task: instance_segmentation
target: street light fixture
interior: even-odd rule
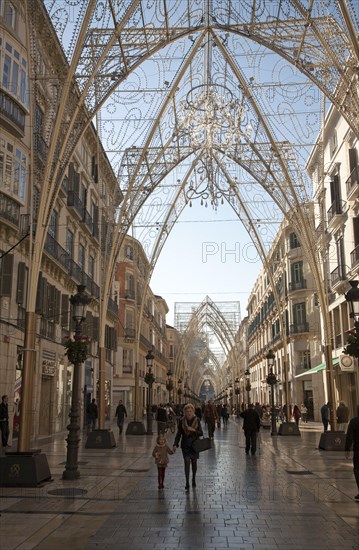
[[[345,298],[348,303],[350,315],[354,320],[355,335],[359,336],[359,290],[358,286],[359,282],[358,280],[349,281],[351,287],[347,293],[345,294]]]
[[[78,450],[80,438],[79,410],[80,390],[80,368],[88,353],[88,346],[87,337],[85,340],[82,335],[82,324],[86,317],[86,309],[92,298],[86,296],[84,292],[86,287],[83,285],[77,285],[77,294],[70,297],[70,302],[73,307],[73,319],[75,323],[75,331],[73,340],[68,340],[66,344],[67,350],[66,354],[69,360],[74,365],[73,370],[72,396],[71,400],[70,423],[67,427],[69,432],[67,439],[67,456],[63,479],[72,480],[77,479],[81,476],[78,467]]]
[[[148,386],[147,412],[147,430],[146,435],[153,435],[152,426],[152,387],[155,380],[152,369],[153,365],[154,357],[152,349],[148,351],[148,352],[145,358],[146,362],[147,372],[146,371],[145,381]]]
[[[276,385],[277,381],[276,375],[273,371],[274,362],[275,356],[271,348],[266,356],[268,367],[268,374],[266,380],[267,384],[271,387],[271,436],[277,435],[276,416],[276,412],[274,402],[274,386]]]

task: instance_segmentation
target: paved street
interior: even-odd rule
[[[353,500],[356,490],[351,461],[346,460],[343,453],[317,450],[321,428],[319,424],[309,423],[302,428],[302,437],[271,437],[269,431],[263,431],[260,450],[255,457],[245,455],[241,422],[231,418],[227,429],[222,428],[215,433],[214,448],[201,454],[197,478],[197,487],[185,493],[182,455],[180,449],[170,460],[163,491],[157,490],[157,471],[151,455],[156,436],[122,436],[116,448],[109,450],[80,449],[81,479],[76,482],[61,481],[67,449],[62,439],[42,446],[50,465],[53,481],[35,489],[1,488],[1,525],[0,546],[2,550],[19,549],[64,549],[68,543],[72,550],[83,549],[163,550],[244,549],[357,549],[359,545],[359,503]],[[57,490],[66,488],[67,496],[56,494]]]

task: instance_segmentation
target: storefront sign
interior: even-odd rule
[[[42,363],[42,375],[45,376],[49,376],[53,377],[55,374],[56,364],[55,366],[55,361],[45,360],[43,360]]]

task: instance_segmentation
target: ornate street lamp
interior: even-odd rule
[[[245,388],[247,392],[247,407],[250,403],[250,394],[251,388],[250,377],[250,373],[249,369],[246,369],[246,370],[244,373],[246,377],[246,384]]]
[[[152,428],[152,387],[155,380],[152,369],[153,367],[153,363],[154,357],[152,349],[147,352],[146,359],[146,364],[147,370],[145,378],[145,383],[148,384],[148,388],[147,411],[147,430],[146,435],[153,435]]]
[[[271,390],[271,436],[277,435],[276,416],[276,412],[274,402],[274,387],[277,383],[277,379],[275,373],[273,372],[273,368],[275,356],[271,348],[266,356],[268,367],[268,374],[266,380],[267,384],[270,386]]]
[[[348,303],[350,313],[350,317],[354,319],[354,335],[352,331],[348,337],[347,344],[343,351],[344,351],[344,354],[350,355],[355,357],[359,357],[359,290],[358,286],[359,282],[357,279],[353,281],[349,281],[351,286],[350,290],[345,294],[345,298]]]
[[[77,285],[77,294],[70,297],[70,302],[73,307],[73,319],[75,323],[74,339],[68,339],[65,343],[66,350],[65,354],[70,362],[74,365],[73,370],[72,396],[71,400],[70,423],[67,427],[69,432],[67,439],[67,455],[65,469],[63,473],[63,479],[72,480],[77,479],[81,476],[78,467],[78,450],[80,438],[79,411],[80,389],[80,370],[81,364],[85,361],[88,356],[88,338],[82,336],[82,324],[86,317],[86,309],[92,298],[86,296],[84,292],[86,287],[83,285]]]

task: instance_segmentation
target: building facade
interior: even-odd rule
[[[27,312],[31,263],[38,246],[34,239],[41,197],[49,191],[43,185],[45,165],[51,140],[57,86],[67,69],[67,62],[41,1],[37,4],[35,33],[37,57],[30,64],[25,3],[19,2],[1,2],[0,21],[1,32],[0,81],[0,245],[1,256],[0,277],[0,392],[8,394],[10,403],[15,402],[14,436],[17,436],[21,411],[22,369],[24,342],[25,316]],[[99,312],[105,253],[111,239],[110,229],[114,213],[111,205],[120,204],[121,194],[115,175],[100,144],[94,126],[89,126],[76,148],[50,212],[44,247],[41,256],[41,269],[38,279],[36,309],[36,365],[33,406],[32,437],[45,436],[64,430],[68,423],[73,371],[73,366],[65,356],[64,339],[72,336],[74,327],[69,297],[77,292],[77,285],[84,285],[91,301],[82,333],[89,337],[89,357],[84,363],[81,376],[82,398],[82,414],[90,399],[97,396]],[[110,301],[107,317],[102,322],[106,324],[106,374],[109,400],[116,349],[115,328],[118,316],[117,307]]]

